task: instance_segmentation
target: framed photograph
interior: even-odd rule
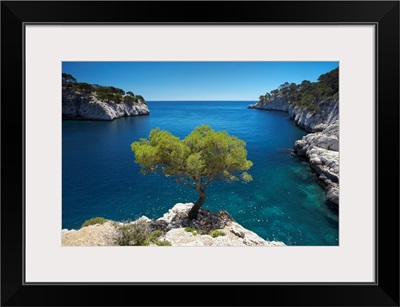
[[[326,1],[215,1],[156,1],[24,2],[2,1],[1,6],[2,43],[1,78],[2,159],[1,250],[1,304],[5,306],[117,306],[132,305],[159,306],[399,306],[399,1],[375,1],[334,2]],[[178,295],[188,292],[189,300]]]

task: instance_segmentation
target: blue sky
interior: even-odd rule
[[[148,101],[165,100],[236,100],[257,101],[258,97],[276,88],[285,82],[300,84],[303,80],[316,81],[320,75],[338,67],[339,62],[63,62],[61,71],[71,74],[80,82],[118,87],[141,95]]]

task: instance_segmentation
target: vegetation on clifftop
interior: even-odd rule
[[[159,246],[169,246],[172,244],[165,240],[159,240],[160,237],[165,234],[162,230],[157,230],[151,231],[147,223],[143,222],[139,223],[121,226],[118,230],[119,230],[121,235],[116,245],[123,246],[148,246],[152,244]]]
[[[317,82],[312,82],[305,80],[298,84],[286,82],[280,85],[279,88],[266,93],[265,95],[261,95],[257,104],[266,104],[271,101],[278,98],[286,98],[292,106],[300,106],[301,108],[305,108],[309,110],[316,110],[320,108],[315,102],[320,99],[329,98],[338,98],[339,80],[338,76],[339,72],[339,68],[337,68],[319,76],[319,77]]]
[[[86,227],[86,226],[99,224],[100,225],[108,221],[106,220],[108,219],[106,219],[102,217],[96,217],[85,221],[84,222],[82,225],[82,227]]]
[[[74,90],[82,94],[91,95],[102,101],[110,103],[119,103],[123,102],[128,103],[141,103],[146,104],[145,99],[140,95],[136,95],[131,91],[126,92],[122,89],[111,86],[103,86],[91,84],[83,82],[77,82],[76,78],[71,75],[72,74],[62,73],[62,88],[65,89],[69,88]]]

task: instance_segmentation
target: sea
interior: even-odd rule
[[[198,198],[196,191],[185,186],[177,185],[173,177],[166,178],[159,174],[142,175],[130,146],[134,142],[147,137],[152,129],[157,128],[169,131],[182,139],[197,126],[206,124],[216,131],[225,131],[245,141],[248,154],[247,158],[253,162],[253,166],[248,172],[254,178],[250,183],[234,182],[214,182],[207,188],[207,196],[203,208],[213,211],[226,210],[236,222],[267,240],[281,241],[288,245],[299,246],[339,246],[339,218],[338,209],[331,206],[327,201],[325,192],[305,158],[294,155],[292,151],[295,141],[307,134],[293,122],[285,112],[250,109],[246,107],[255,101],[148,101],[151,115],[127,117],[109,121],[62,120],[62,229],[79,229],[85,220],[95,217],[101,217],[120,222],[132,221],[144,215],[154,220],[160,217],[177,203],[195,202]]]

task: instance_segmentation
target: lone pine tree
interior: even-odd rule
[[[205,124],[196,128],[187,136],[182,140],[167,131],[156,128],[151,131],[148,139],[142,139],[131,144],[131,148],[135,155],[135,162],[141,165],[141,174],[156,173],[160,173],[166,176],[174,176],[178,184],[184,185],[196,190],[200,196],[192,208],[189,213],[189,219],[196,218],[199,210],[206,198],[206,190],[210,183],[218,180],[228,182],[239,180],[246,182],[252,181],[252,177],[245,171],[251,168],[253,163],[247,159],[246,145],[244,141],[223,131],[215,131]]]

